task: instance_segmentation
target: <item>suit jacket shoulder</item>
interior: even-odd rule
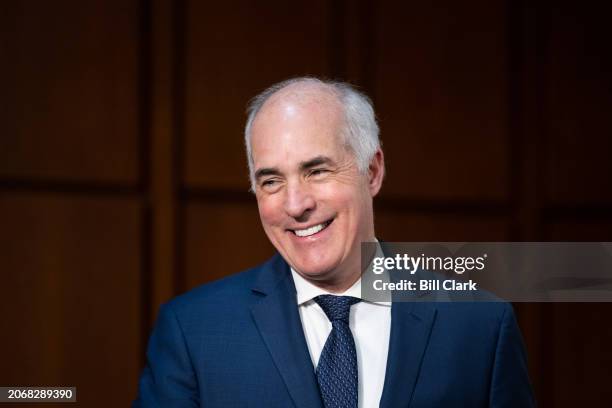
[[[147,351],[147,364],[141,377],[138,398],[134,405],[138,407],[243,407],[248,406],[318,408],[322,406],[314,370],[302,329],[293,281],[287,263],[278,254],[263,265],[194,289],[162,306]],[[394,302],[391,309],[392,321],[384,389],[380,406],[387,408],[402,406],[418,407],[532,407],[533,403],[522,341],[511,305],[500,301],[487,302]]]
[[[263,406],[270,407],[320,407],[320,399],[298,312],[295,290],[288,266],[278,254],[266,263],[235,275],[198,287],[172,300],[161,307],[147,350],[147,364],[141,377],[138,398],[133,405],[139,407],[196,407],[200,406],[221,407]]]

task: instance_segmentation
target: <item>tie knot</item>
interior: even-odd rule
[[[314,298],[315,302],[320,306],[328,318],[331,322],[340,320],[348,323],[350,308],[353,304],[360,302],[359,298],[347,296],[321,295]]]

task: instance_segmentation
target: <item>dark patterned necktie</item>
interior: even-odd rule
[[[350,307],[361,300],[357,298],[346,296],[320,295],[314,299],[323,310],[332,324],[332,329],[327,339],[321,354],[316,371],[317,379],[325,408],[356,408],[358,404],[358,370],[355,343],[349,325]]]

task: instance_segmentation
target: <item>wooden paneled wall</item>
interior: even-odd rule
[[[191,0],[59,1],[29,1],[4,4],[0,19],[0,254],[1,286],[0,385],[76,385],[83,406],[125,406],[135,394],[146,342],[159,305],[180,292],[261,262],[274,252],[260,226],[255,199],[249,192],[242,134],[247,100],[274,82],[301,74],[353,81],[375,100],[389,172],[381,194],[375,201],[377,236],[390,241],[612,240],[612,126],[608,116],[612,106],[612,56],[605,10],[588,5],[493,1],[427,3],[317,0],[305,2],[257,1],[204,2]],[[528,349],[530,368],[540,407],[598,406],[611,399],[607,370],[612,366],[610,304],[516,304]]]

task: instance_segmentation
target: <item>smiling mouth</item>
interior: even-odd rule
[[[321,231],[329,226],[333,221],[333,219],[327,221],[313,226],[305,229],[303,229],[289,230],[292,232],[297,236],[300,237],[307,237],[315,234]]]

